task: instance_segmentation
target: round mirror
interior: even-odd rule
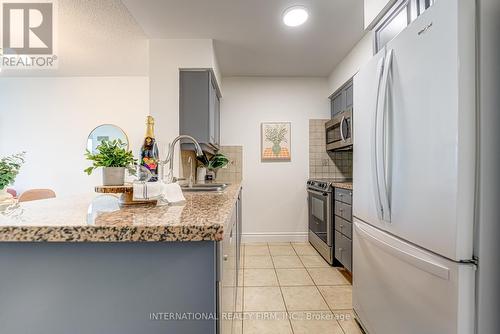
[[[92,130],[88,137],[87,142],[87,149],[94,154],[96,153],[96,149],[99,144],[104,140],[109,140],[111,141],[119,138],[122,142],[127,144],[127,148],[129,147],[129,143],[128,138],[125,132],[119,127],[115,125],[109,124],[104,124],[99,126]]]

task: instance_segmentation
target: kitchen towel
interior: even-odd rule
[[[164,185],[163,198],[170,204],[181,204],[185,202],[185,198],[182,192],[182,190],[179,184],[175,183],[171,183],[167,184],[162,184]]]
[[[153,200],[161,198],[162,194],[162,182],[133,182],[133,200]]]
[[[185,201],[182,191],[180,187],[177,183],[171,183],[167,184],[160,182],[133,182],[133,200],[156,200],[161,199],[166,201],[170,204],[184,203]]]

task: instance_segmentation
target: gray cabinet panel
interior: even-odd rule
[[[352,271],[352,244],[351,240],[339,232],[335,230],[335,257],[347,270]]]
[[[231,315],[235,312],[236,300],[237,265],[236,256],[236,229],[237,211],[235,206],[230,222],[229,227],[225,232],[221,245],[221,280],[219,284],[220,288],[219,310],[223,314],[219,314],[220,323],[220,334],[232,333],[232,319]]]
[[[350,239],[352,239],[352,223],[338,216],[335,216],[335,230],[341,233]]]
[[[232,215],[230,220],[229,227],[224,233],[223,240],[219,243],[220,263],[220,281],[218,285],[220,291],[218,299],[219,320],[219,333],[224,334],[231,333],[233,326],[233,315],[236,311],[236,304],[238,296],[238,291],[237,287],[242,284],[238,280],[238,275],[240,268],[241,229],[241,200],[239,199],[233,209]]]
[[[220,100],[218,97],[215,102],[216,106],[215,111],[215,142],[216,146],[220,146],[221,142],[220,144]]]
[[[347,87],[345,90],[346,108],[347,110],[353,107],[353,86],[352,81]]]
[[[217,146],[221,145],[220,144],[220,100],[217,92],[217,88],[213,78],[210,82],[210,88],[209,86],[210,92],[210,127],[211,129],[210,134],[211,138],[211,142]]]
[[[200,142],[206,143],[210,143],[209,124],[210,124],[209,115],[209,92],[208,87],[209,79],[209,72],[189,71],[181,71],[180,74],[180,134],[190,135]]]
[[[219,144],[220,122],[220,98],[214,76],[210,70],[180,70],[180,106],[179,115],[180,125],[179,123],[180,134],[191,135],[201,143],[213,146],[214,148],[218,148]]]
[[[352,272],[352,241],[346,237],[347,236],[342,235],[343,242],[342,261],[342,262],[346,269]]]
[[[242,264],[243,245],[241,242],[242,228],[242,192],[240,191],[237,203],[237,216],[238,214],[237,223],[237,252],[238,265],[237,267],[239,271],[241,267],[242,269],[243,262]],[[240,282],[238,282],[238,285],[240,285]]]
[[[352,109],[353,103],[353,84],[351,79],[340,88],[333,94],[332,94],[330,98],[331,102],[331,116],[332,118],[336,115],[347,110]]]
[[[40,334],[96,334],[135,333],[162,334],[166,333],[187,334],[214,334],[216,326],[215,320],[179,319],[162,320],[161,314],[167,312],[213,314],[216,310],[215,241],[198,241],[200,242],[118,243],[0,243],[0,324],[0,333],[17,334],[35,333]]]
[[[339,216],[348,221],[352,221],[352,206],[348,204],[337,201],[335,201],[335,214]]]
[[[335,200],[348,204],[352,204],[352,191],[350,190],[343,189],[339,188],[335,188]]]
[[[332,97],[331,101],[332,117],[332,118],[339,113],[343,111],[344,107],[343,108],[344,104],[342,92]]]
[[[335,257],[347,270],[352,271],[352,204],[352,191],[347,189],[335,188],[335,206],[334,210],[335,214],[334,216],[335,234]]]
[[[216,124],[216,105],[217,95],[216,90],[213,83],[210,79],[210,77],[208,83],[207,81],[208,86],[207,88],[209,92],[209,107],[208,105],[209,113],[209,142],[213,144],[217,143],[216,142],[215,137],[216,128],[215,130]]]
[[[335,242],[335,246],[334,255],[337,260],[342,263],[342,235],[340,232],[336,231],[335,232],[335,238],[334,236]]]

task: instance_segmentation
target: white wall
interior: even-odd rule
[[[38,76],[50,77],[59,76],[144,76],[148,75],[148,40],[142,29],[137,23],[125,6],[120,0],[62,0],[57,2],[57,7],[55,37],[56,47],[55,52],[58,57],[58,68],[51,70],[47,69],[38,71],[28,70],[4,69],[0,75],[31,77]]]
[[[243,145],[243,230],[244,238],[250,241],[307,240],[307,198],[305,186],[308,175],[309,148],[308,120],[312,118],[325,118],[329,117],[328,83],[326,78],[280,78],[234,77],[224,79],[224,94],[221,104],[221,137],[222,145]],[[260,125],[266,121],[291,121],[291,162],[262,163],[260,159]]]
[[[89,177],[82,172],[88,165],[83,156],[88,133],[95,127],[103,123],[110,123],[120,125],[129,136],[134,153],[138,154],[145,130],[145,118],[149,112],[148,39],[123,4],[118,0],[100,1],[62,1],[58,3],[57,53],[60,66],[54,70],[41,71],[31,70],[5,70],[0,73],[0,156],[23,150],[27,151],[27,162],[17,179],[15,187],[19,192],[28,188],[41,187],[53,188],[59,195],[93,191],[93,186],[100,183],[100,171]]]
[[[365,29],[368,28],[372,29],[378,22],[390,9],[394,5],[397,0],[364,0],[364,25]]]
[[[369,61],[373,55],[373,32],[367,32],[365,36],[357,43],[349,53],[334,69],[328,78],[329,86],[329,94],[333,93],[339,88],[348,80],[356,74],[362,65]]]
[[[220,86],[221,81],[220,74],[214,52],[213,43],[212,39],[152,39],[149,44],[150,48],[149,52],[150,74],[150,91],[151,115],[155,118],[156,124],[156,133],[159,144],[160,154],[163,160],[165,158],[168,144],[173,139],[179,134],[179,69],[186,68],[213,68]],[[179,154],[177,154],[174,166],[178,167],[178,158]]]
[[[134,153],[138,154],[145,130],[145,120],[149,110],[149,83],[147,77],[55,77],[51,78],[0,78],[0,156],[23,150],[27,151],[27,161],[16,181],[15,187],[19,192],[29,188],[52,188],[59,195],[87,192],[92,192],[95,185],[101,182],[101,174],[100,170],[90,177],[82,172],[89,164],[84,158],[87,137],[90,131],[98,125],[105,123],[115,124],[123,128],[128,135]]]

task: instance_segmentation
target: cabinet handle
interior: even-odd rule
[[[344,226],[343,224],[340,224],[340,227],[341,229],[345,227]]]
[[[342,252],[343,250],[343,248],[339,248],[339,251]]]
[[[228,255],[224,255],[223,258],[224,261],[227,261],[228,259]]]

